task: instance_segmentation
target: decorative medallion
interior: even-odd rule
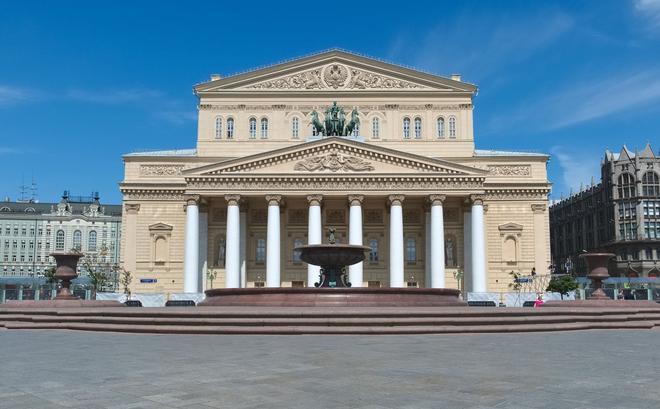
[[[358,157],[347,156],[339,153],[330,153],[323,156],[310,157],[299,162],[295,165],[294,170],[299,171],[318,171],[329,170],[333,172],[342,171],[372,171],[375,169],[370,162],[364,160]]]
[[[335,89],[339,88],[344,86],[348,77],[348,70],[345,66],[338,64],[332,64],[327,66],[324,70],[324,74],[323,78],[327,85]]]

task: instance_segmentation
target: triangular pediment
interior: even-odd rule
[[[486,175],[487,171],[443,160],[411,154],[341,137],[331,137],[237,159],[225,161],[183,171],[183,175],[187,177],[239,174],[243,175],[288,176],[355,174],[376,175],[403,175],[428,174],[454,176],[473,176],[482,177]]]
[[[149,231],[153,231],[151,232],[158,231],[171,231],[173,230],[173,226],[163,223],[159,222],[148,226]]]
[[[265,92],[294,91],[299,92],[356,90],[371,91],[425,91],[473,94],[477,87],[468,83],[419,71],[339,50],[333,50],[260,69],[207,82],[196,86],[195,91],[200,94],[228,91],[256,91]]]
[[[518,232],[523,230],[523,226],[519,224],[511,222],[497,226],[500,231],[518,231]]]

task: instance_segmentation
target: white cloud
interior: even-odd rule
[[[599,180],[600,170],[600,160],[598,156],[570,150],[563,146],[554,146],[551,148],[552,158],[556,159],[561,169],[562,175],[563,188],[568,190],[572,189],[574,192],[578,192],[581,186],[587,187],[591,182],[593,176],[597,182]],[[563,192],[560,186],[560,192],[554,192],[554,196],[558,196],[562,193],[568,194],[569,192]]]
[[[16,87],[4,85],[0,85],[0,105],[9,105],[22,102],[28,99],[30,95],[30,92],[24,89]]]
[[[655,68],[632,73],[621,73],[604,78],[581,81],[573,79],[570,83],[553,93],[533,101],[529,101],[521,105],[519,109],[510,115],[508,126],[513,122],[525,125],[526,129],[541,131],[555,130],[572,126],[607,116],[625,112],[633,108],[653,102],[660,101],[660,69]],[[493,130],[497,130],[500,124],[494,122],[489,125]]]
[[[633,0],[634,6],[636,11],[647,19],[654,28],[660,28],[660,0]]]

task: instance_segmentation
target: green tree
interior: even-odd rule
[[[50,267],[46,269],[45,268],[43,275],[46,280],[46,283],[51,285],[56,284],[59,280],[55,277],[56,267]]]
[[[561,300],[563,300],[563,295],[567,295],[569,292],[574,291],[578,288],[578,284],[574,276],[570,275],[562,275],[557,277],[553,277],[550,281],[546,291],[551,292],[556,292],[560,293]]]
[[[518,272],[518,273],[512,271],[508,274],[512,277],[512,282],[507,286],[517,292],[519,292],[522,288],[522,284],[520,280],[522,276],[522,274]]]
[[[130,271],[126,270],[122,267],[121,269],[120,267],[120,283],[123,289],[124,295],[125,293],[129,301],[131,296],[130,285],[132,281],[132,275]]]

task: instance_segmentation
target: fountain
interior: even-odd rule
[[[318,306],[341,307],[349,306],[358,307],[426,307],[449,306],[463,306],[467,304],[459,299],[460,291],[456,289],[432,288],[411,288],[353,287],[347,278],[346,267],[365,260],[365,252],[370,251],[369,246],[341,244],[336,243],[335,230],[330,227],[327,244],[318,244],[299,246],[294,249],[300,252],[300,258],[309,264],[321,267],[319,281],[312,287],[295,288],[291,287],[262,288],[211,289],[206,291],[206,299],[198,306],[286,306],[305,307]]]

